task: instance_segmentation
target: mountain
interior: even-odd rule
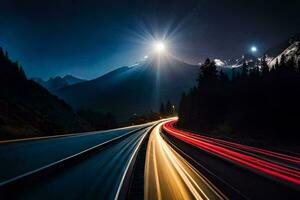
[[[274,46],[267,50],[264,54],[268,56],[268,57],[272,57],[273,58],[277,56],[290,46],[292,44],[295,42],[300,41],[300,33],[296,34],[288,39]]]
[[[32,136],[38,136],[61,133],[72,132],[76,132],[88,130],[90,127],[88,123],[83,120],[75,113],[73,111],[71,107],[57,97],[51,94],[44,88],[35,82],[27,79],[22,67],[20,67],[18,63],[12,62],[8,57],[7,52],[5,55],[0,47],[0,72],[1,76],[0,81],[0,139],[9,138],[14,138]]]
[[[269,67],[273,67],[276,63],[276,61],[280,62],[282,56],[284,55],[287,61],[288,60],[294,57],[296,64],[297,62],[299,66],[300,58],[300,34],[298,34],[283,42],[271,48],[264,53],[266,56],[267,63]],[[238,69],[242,66],[244,62],[247,63],[250,68],[252,67],[259,66],[260,64],[261,58],[255,56],[251,54],[245,54],[241,57],[236,59],[231,59],[223,61],[219,60],[216,60],[221,63],[225,63],[225,65],[220,65],[222,70],[226,72],[226,68],[233,68]]]
[[[298,41],[294,41],[285,49],[276,56],[272,57],[268,57],[268,64],[270,67],[275,65],[277,61],[280,62],[282,56],[284,55],[286,58],[286,60],[293,58],[295,59],[296,63],[299,63],[300,59],[300,40]]]
[[[264,55],[266,55],[268,65],[271,67],[273,67],[276,63],[276,61],[280,62],[282,55],[285,55],[287,60],[294,58],[297,64],[300,60],[300,33],[299,33],[288,39],[271,48],[264,53]]]
[[[181,94],[185,91],[194,86],[199,70],[199,66],[195,66],[187,64],[169,56],[160,58],[153,57],[129,67],[127,66],[119,68],[104,75],[96,79],[73,85],[62,88],[53,92],[77,109],[84,108],[98,110],[106,112],[112,112],[120,121],[125,120],[134,114],[139,114],[153,110],[158,110],[160,104],[169,100],[174,104],[178,105]]]
[[[242,57],[236,59],[234,65],[233,63],[232,68],[235,68],[240,67],[245,63],[250,67],[254,67],[259,61],[258,57],[257,57],[252,54],[247,53],[247,54],[242,55]]]
[[[251,54],[245,53],[247,54],[242,55],[242,56],[235,59],[222,60],[220,59],[214,59],[215,64],[216,62],[217,69],[218,71],[222,71],[224,73],[230,78],[232,78],[234,72],[235,73],[241,73],[243,64],[245,63],[250,67],[248,68],[253,68],[257,66],[260,63],[259,58]]]
[[[282,42],[266,51],[264,54],[266,57],[267,62],[270,67],[274,66],[277,59],[279,63],[282,56],[282,55],[286,55],[285,56],[288,61],[290,58],[294,58],[297,64],[300,60],[300,34],[298,34]],[[228,71],[229,76],[231,70],[227,70],[233,68],[237,70],[241,70],[239,68],[244,64],[242,63],[247,63],[250,68],[257,66],[261,66],[260,65],[261,58],[257,57],[252,54],[247,53],[240,57],[235,59],[231,59],[225,60],[215,59],[216,64],[219,63],[218,68],[222,70],[226,73]]]
[[[54,91],[67,86],[79,83],[86,81],[87,80],[80,79],[71,75],[67,75],[62,78],[59,76],[52,78],[50,78],[46,81],[40,78],[32,78],[32,80],[33,80],[45,88],[50,91]]]
[[[58,76],[54,78],[50,78],[46,81],[43,80],[39,78],[33,78],[32,80],[36,81],[39,84],[45,88],[50,91],[52,91],[65,87],[69,85],[67,81],[62,78]]]
[[[70,75],[66,75],[61,79],[65,80],[68,84],[69,85],[71,85],[79,83],[86,81],[86,80],[78,78],[74,76]]]

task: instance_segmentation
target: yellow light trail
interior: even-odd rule
[[[180,155],[164,140],[160,134],[160,128],[162,123],[154,128],[149,138],[146,155],[145,168],[144,195],[144,200],[153,200],[170,199],[174,200],[189,199],[227,199],[225,195],[223,194],[197,170]]]

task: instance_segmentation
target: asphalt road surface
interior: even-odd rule
[[[5,142],[0,145],[0,158],[1,162],[0,169],[1,178],[0,187],[0,196],[6,199],[109,199],[113,199],[119,195],[125,175],[134,155],[138,152],[138,149],[150,128],[154,123],[108,131],[94,132],[86,134],[28,140],[23,141]]]
[[[173,122],[164,123],[164,130],[162,134],[165,140],[195,167],[230,199],[299,199],[300,191],[300,187],[299,183],[300,179],[300,168],[299,164],[300,158],[266,150],[212,138],[192,133],[174,128]]]
[[[289,155],[209,137],[178,129],[174,125],[174,119],[135,126],[105,131],[20,140],[0,142],[0,199],[106,199],[144,199],[148,200],[157,199],[299,199],[300,189],[300,158],[294,155]]]

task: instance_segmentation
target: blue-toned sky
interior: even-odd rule
[[[207,57],[224,58],[237,57],[249,49],[251,45],[256,45],[261,53],[266,50],[300,31],[300,19],[298,9],[300,5],[299,0],[287,0],[283,1],[275,0],[264,1],[252,0],[239,1],[231,0],[196,0],[130,1],[72,0],[53,0],[49,1],[35,0],[0,0],[0,46],[7,50],[12,58],[19,61],[23,66],[28,76],[46,78],[57,75],[72,74],[81,78],[92,79],[119,66],[132,64],[148,53],[151,38],[160,38],[165,37],[169,42],[169,50],[179,58],[191,63],[197,63]]]

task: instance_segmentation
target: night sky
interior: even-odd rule
[[[7,50],[12,58],[19,61],[23,66],[28,76],[47,78],[51,76],[70,74],[86,79],[94,78],[117,67],[132,64],[147,55],[152,38],[165,38],[168,42],[168,49],[179,58],[190,63],[197,63],[208,57],[225,59],[239,56],[243,53],[248,51],[252,45],[256,45],[260,53],[290,37],[300,32],[299,0],[271,1],[253,1],[246,0],[240,1],[219,0],[149,1],[115,1],[87,0],[83,1],[75,0],[53,0],[49,1],[33,0],[0,0],[0,46]]]

